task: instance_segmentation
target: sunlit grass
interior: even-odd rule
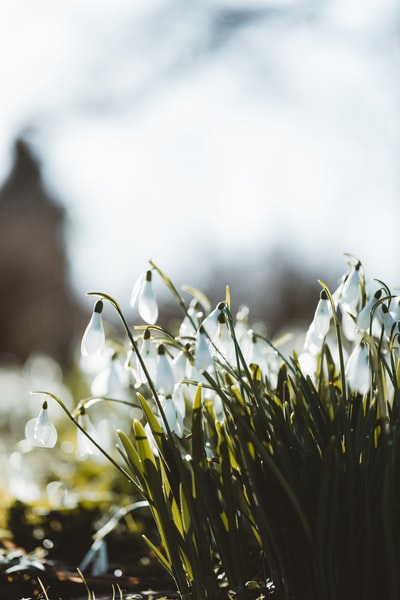
[[[187,287],[182,294],[154,262],[135,286],[131,301],[145,325],[130,326],[118,303],[107,294],[95,292],[94,316],[84,334],[83,354],[92,360],[95,355],[108,372],[104,393],[80,401],[72,412],[58,396],[48,391],[39,417],[27,426],[27,439],[34,445],[49,447],[56,443],[53,427],[45,412],[50,398],[59,404],[89,444],[84,448],[88,456],[104,456],[131,483],[133,492],[146,501],[158,528],[159,540],[143,536],[149,548],[172,577],[182,600],[220,600],[271,597],[277,600],[398,599],[400,592],[400,488],[398,470],[400,462],[399,399],[400,300],[383,282],[366,280],[361,261],[348,255],[348,269],[334,292],[320,280],[321,293],[312,322],[304,333],[302,346],[283,352],[279,344],[252,328],[248,311],[242,308],[236,317],[232,314],[229,288],[213,311],[202,293]],[[158,309],[151,281],[158,274],[182,309],[182,321],[177,331],[170,331],[157,324]],[[116,311],[122,325],[124,340],[108,340],[101,322],[106,304]],[[113,419],[114,443],[96,427],[95,416],[99,407]],[[100,538],[106,544],[106,532]]]

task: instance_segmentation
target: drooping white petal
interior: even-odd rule
[[[196,337],[195,350],[195,368],[199,370],[200,372],[209,370],[213,365],[213,359],[210,350],[208,337],[204,330],[202,326],[201,326]]]
[[[199,320],[202,316],[202,312],[197,309],[197,304],[189,307],[187,313],[183,319],[180,325],[179,332],[179,337],[192,337],[196,332],[198,328],[199,324]]]
[[[234,360],[235,352],[235,348],[234,343],[224,319],[222,323],[220,318],[218,325],[217,333],[214,335],[213,342],[216,351],[217,351],[228,361]],[[211,346],[210,350],[213,351],[213,346]]]
[[[81,352],[83,356],[87,356],[92,355],[98,352],[100,354],[104,351],[105,345],[105,335],[101,312],[102,312],[103,305],[102,301],[97,301],[94,311],[83,335],[81,345]]]
[[[158,392],[166,396],[171,396],[174,390],[175,379],[171,364],[165,352],[163,344],[160,344],[158,351],[157,367],[156,376],[156,387]]]
[[[325,337],[329,331],[331,318],[332,314],[329,300],[327,295],[325,291],[323,291],[320,298],[315,311],[313,321],[313,328],[314,332],[317,337]]]
[[[138,299],[139,294],[143,286],[143,284],[146,278],[146,272],[145,272],[140,275],[140,276],[135,283],[132,289],[132,290],[129,303],[132,308],[136,307]]]
[[[139,294],[138,301],[138,310],[139,314],[144,321],[149,324],[155,324],[158,318],[158,307],[153,288],[151,280],[146,279],[141,290]]]
[[[218,331],[220,315],[221,315],[221,303],[203,320],[202,325],[203,330],[207,333],[208,337],[213,341]]]
[[[140,356],[145,364],[150,377],[154,380],[157,370],[157,352],[156,347],[150,336],[150,332],[147,328],[144,334],[143,339],[139,347]],[[147,377],[142,366],[138,356],[136,356],[136,379],[138,385],[148,383]]]
[[[343,310],[349,312],[353,314],[355,313],[361,297],[360,280],[360,266],[362,265],[357,264],[352,270],[347,277],[344,282],[341,291],[341,297],[339,298],[339,302]]]
[[[114,354],[104,368],[100,371],[93,380],[90,387],[92,395],[97,396],[106,396],[114,398],[125,399],[128,394],[129,379],[128,372],[121,364],[116,353]]]
[[[183,433],[183,420],[182,416],[178,410],[172,398],[163,398],[162,401],[162,407],[169,427],[178,437],[182,437]]]
[[[348,341],[353,342],[357,339],[361,339],[361,334],[357,330],[356,323],[351,314],[345,311],[342,315],[342,320],[341,325],[343,334]]]
[[[178,412],[183,420],[186,414],[186,404],[187,394],[184,393],[187,388],[188,387],[184,385],[180,385],[175,387],[173,395],[173,401]]]
[[[77,453],[80,458],[84,458],[90,455],[92,456],[101,454],[99,450],[85,434],[80,430],[82,429],[77,429]],[[95,429],[87,413],[84,411],[79,415],[78,419],[79,423],[84,430],[93,438],[95,438],[97,434]]]
[[[314,328],[314,322],[312,322],[309,327],[306,333],[304,345],[304,351],[313,355],[315,355],[319,353],[323,344],[323,337],[317,335]]]
[[[314,383],[315,381],[315,375],[317,367],[317,355],[310,352],[306,351],[301,353],[298,358],[301,371],[305,376],[309,376]]]
[[[51,448],[55,446],[57,439],[57,430],[48,417],[47,403],[45,402],[42,407],[37,418],[31,419],[27,422],[25,429],[25,436],[28,442],[34,446]]]
[[[395,296],[392,300],[390,304],[390,311],[395,321],[400,321],[400,296]]]
[[[376,315],[372,312],[375,306],[382,294],[382,290],[380,288],[374,295],[365,305],[360,311],[357,317],[356,325],[358,329],[365,332],[369,331],[371,324],[375,319]]]
[[[139,277],[133,288],[130,299],[130,306],[137,309],[140,316],[146,323],[153,324],[158,320],[158,307],[152,284],[152,273],[150,269]]]
[[[175,383],[179,383],[185,378],[187,374],[188,364],[188,357],[184,351],[180,351],[175,357],[172,362],[172,368],[174,376]]]
[[[371,372],[369,364],[368,346],[364,343],[361,343],[356,345],[349,357],[347,362],[345,374],[350,388],[352,391],[356,391],[363,395],[367,393],[371,386]]]
[[[257,364],[262,370],[265,369],[266,363],[266,345],[259,340],[252,330],[249,330],[247,334],[246,338],[244,338],[241,344],[242,351],[245,353],[245,357],[248,364]]]

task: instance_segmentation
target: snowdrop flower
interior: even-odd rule
[[[390,307],[390,311],[395,321],[400,321],[400,296],[395,296],[392,300]]]
[[[384,334],[388,342],[392,338],[395,333],[398,326],[398,322],[394,319],[392,314],[389,309],[385,304],[381,304],[377,310],[378,314],[378,318],[383,328]]]
[[[236,334],[239,341],[241,344],[242,338],[246,339],[248,335],[249,327],[249,308],[245,305],[241,305],[236,315],[235,328]]]
[[[158,354],[156,376],[156,386],[159,393],[167,396],[171,396],[174,390],[175,379],[172,367],[170,362],[165,352],[165,348],[163,344],[160,344],[158,348]]]
[[[397,358],[398,360],[400,357],[400,331],[399,333],[400,328],[400,324],[398,321],[397,324],[397,328],[396,326],[397,331],[395,330],[392,337],[391,342],[390,348],[394,351]]]
[[[355,346],[348,359],[345,373],[351,390],[359,393],[363,395],[367,393],[371,386],[371,373],[369,363],[368,346],[362,342]]]
[[[356,325],[356,321],[350,313],[344,312],[342,315],[341,324],[341,328],[344,336],[347,340],[351,342],[360,341],[362,338],[362,336],[358,330]]]
[[[188,364],[188,358],[187,353],[190,346],[189,343],[186,347],[186,352],[182,350],[175,356],[172,362],[172,368],[174,375],[176,385],[178,383],[179,383],[186,377],[189,365]]]
[[[169,427],[178,437],[183,437],[183,418],[176,405],[172,398],[173,397],[166,397],[161,399],[161,404],[163,411]]]
[[[137,307],[140,316],[147,324],[155,324],[158,318],[159,310],[158,312],[158,307],[152,284],[152,271],[148,270],[137,281],[133,288],[130,300],[130,306],[134,308]]]
[[[380,298],[382,294],[382,289],[380,289],[375,292],[374,296],[370,299],[360,311],[358,315],[356,320],[357,328],[365,332],[369,330],[371,323],[371,316],[373,319],[372,323],[374,324],[376,315],[371,314],[376,304]]]
[[[186,413],[186,400],[193,402],[187,392],[188,388],[187,384],[183,384],[175,387],[174,392],[172,397],[176,408],[182,419],[182,423],[185,417]]]
[[[214,337],[213,343],[216,351],[217,351],[228,361],[232,360],[235,355],[235,348],[234,343],[225,320],[224,314],[221,312],[219,317],[217,333]],[[213,349],[211,346],[211,352]]]
[[[84,458],[90,455],[99,455],[100,451],[85,434],[81,429],[77,429],[77,453],[80,458]],[[97,434],[97,433],[84,407],[82,405],[78,418],[78,422],[81,426],[90,436],[94,438]]]
[[[318,360],[317,355],[318,354],[306,351],[299,355],[298,359],[301,370],[304,375],[308,375],[315,384],[316,373]]]
[[[208,337],[203,327],[204,326],[200,326],[196,337],[195,350],[195,367],[199,372],[210,370],[213,365],[213,358],[210,350],[209,341]]]
[[[325,337],[329,331],[331,318],[332,314],[331,311],[330,302],[326,291],[322,290],[320,295],[320,299],[317,305],[314,316],[311,326],[312,326],[315,334],[319,337]]]
[[[102,318],[103,303],[102,300],[98,300],[94,307],[93,313],[84,333],[81,344],[81,352],[83,356],[87,356],[95,354],[97,352],[101,354],[103,353],[105,345],[105,336]]]
[[[179,337],[192,337],[196,332],[199,325],[199,321],[203,314],[199,309],[199,304],[196,300],[188,309],[187,313],[183,319],[180,325],[179,332]]]
[[[315,355],[319,353],[322,347],[324,340],[324,336],[320,336],[315,332],[314,327],[312,322],[309,327],[306,333],[304,345],[304,351]]]
[[[129,382],[128,372],[123,367],[118,358],[118,354],[114,352],[105,368],[98,373],[91,384],[91,393],[96,396],[106,396],[114,398],[124,399],[127,395],[127,390]]]
[[[266,345],[259,340],[253,330],[248,330],[246,337],[242,339],[241,346],[248,364],[257,364],[262,370],[266,363]]]
[[[344,279],[334,294],[334,298],[341,307],[343,311],[355,314],[361,297],[360,280],[360,274],[361,264],[359,261]]]
[[[212,342],[219,331],[221,321],[220,320],[222,314],[223,321],[225,321],[222,311],[224,307],[225,303],[221,301],[217,306],[202,322],[202,327]]]
[[[150,336],[150,330],[146,329],[144,333],[142,341],[139,348],[139,353],[145,364],[149,374],[152,379],[155,377],[157,370],[157,353],[156,348]],[[148,380],[137,355],[136,358],[136,375],[137,385],[148,384]]]
[[[47,407],[48,409],[47,401],[44,401],[41,409],[37,418],[31,419],[27,422],[25,429],[25,436],[27,440],[31,445],[41,447],[52,448],[55,446],[57,439],[57,430],[49,418]]]
[[[332,313],[329,299],[326,290],[321,290],[320,299],[316,308],[313,319],[307,331],[304,346],[305,351],[314,355],[320,351],[324,340],[329,330]]]

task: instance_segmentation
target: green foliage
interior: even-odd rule
[[[115,301],[105,294],[96,294],[112,304],[120,316],[136,361],[134,393],[143,411],[143,420],[135,419],[131,432],[118,431],[118,449],[124,465],[118,467],[148,503],[160,536],[160,541],[144,539],[174,580],[182,598],[194,600],[269,597],[279,600],[357,600],[397,599],[400,595],[400,480],[397,475],[400,461],[399,326],[398,301],[384,285],[379,293],[370,292],[359,261],[349,257],[349,271],[333,295],[321,281],[323,292],[302,350],[293,349],[286,357],[276,345],[232,318],[228,296],[211,315],[196,322],[195,303],[187,304],[165,274],[152,264],[179,303],[191,333],[175,334],[153,324],[145,329],[155,347],[166,346],[171,360],[181,352],[186,358],[185,375],[176,381],[172,397],[156,388],[162,379],[160,359],[154,367],[142,352],[143,328],[134,336]],[[207,333],[211,365],[196,370],[199,335]],[[182,429],[178,424],[182,411],[174,394],[183,393],[185,405]],[[256,346],[263,349],[262,359],[255,357]],[[138,377],[139,370],[144,371],[144,380]]]

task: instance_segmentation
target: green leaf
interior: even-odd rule
[[[151,550],[155,555],[159,561],[169,573],[173,576],[173,571],[171,563],[168,559],[150,539],[144,534],[143,534],[142,538]]]

